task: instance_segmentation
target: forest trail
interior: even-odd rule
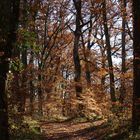
[[[106,136],[109,129],[106,124],[104,120],[98,120],[100,121],[90,122],[77,123],[71,122],[65,122],[57,123],[41,122],[41,130],[43,134],[43,140],[101,140],[105,139],[105,135]]]

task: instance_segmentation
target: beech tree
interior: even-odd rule
[[[107,24],[108,22],[107,15],[106,0],[103,0],[103,20],[104,32],[106,40],[107,53],[107,57],[109,69],[110,86],[110,91],[111,99],[113,102],[116,101],[115,90],[115,86],[114,73],[113,69],[112,54],[110,40],[109,30],[108,28],[108,24]]]
[[[81,12],[81,0],[75,1],[77,0],[73,0],[76,11],[76,28],[74,34],[75,36],[74,41],[73,56],[74,63],[75,69],[75,84],[76,94],[77,98],[79,98],[82,96],[80,95],[82,92],[81,77],[81,67],[79,55],[79,50],[78,52],[80,44],[81,28],[82,17]],[[83,109],[81,108],[77,109],[81,111]],[[79,106],[80,108],[80,105]]]

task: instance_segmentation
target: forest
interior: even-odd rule
[[[0,0],[0,140],[140,140],[140,0]]]

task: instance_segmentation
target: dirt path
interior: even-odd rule
[[[41,124],[41,129],[44,136],[43,139],[46,140],[102,140],[106,139],[103,137],[105,136],[107,131],[108,131],[108,127],[106,127],[105,122],[102,120],[94,122],[74,123],[70,122],[55,123],[51,123],[43,122]]]

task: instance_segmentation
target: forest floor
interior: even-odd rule
[[[104,120],[97,120],[99,121],[91,122],[81,122],[77,123],[71,122],[72,121],[58,123],[58,122],[53,123],[47,122],[41,122],[41,130],[43,134],[43,140],[121,140],[119,136],[112,136],[110,139],[108,136],[110,132],[110,128]]]

